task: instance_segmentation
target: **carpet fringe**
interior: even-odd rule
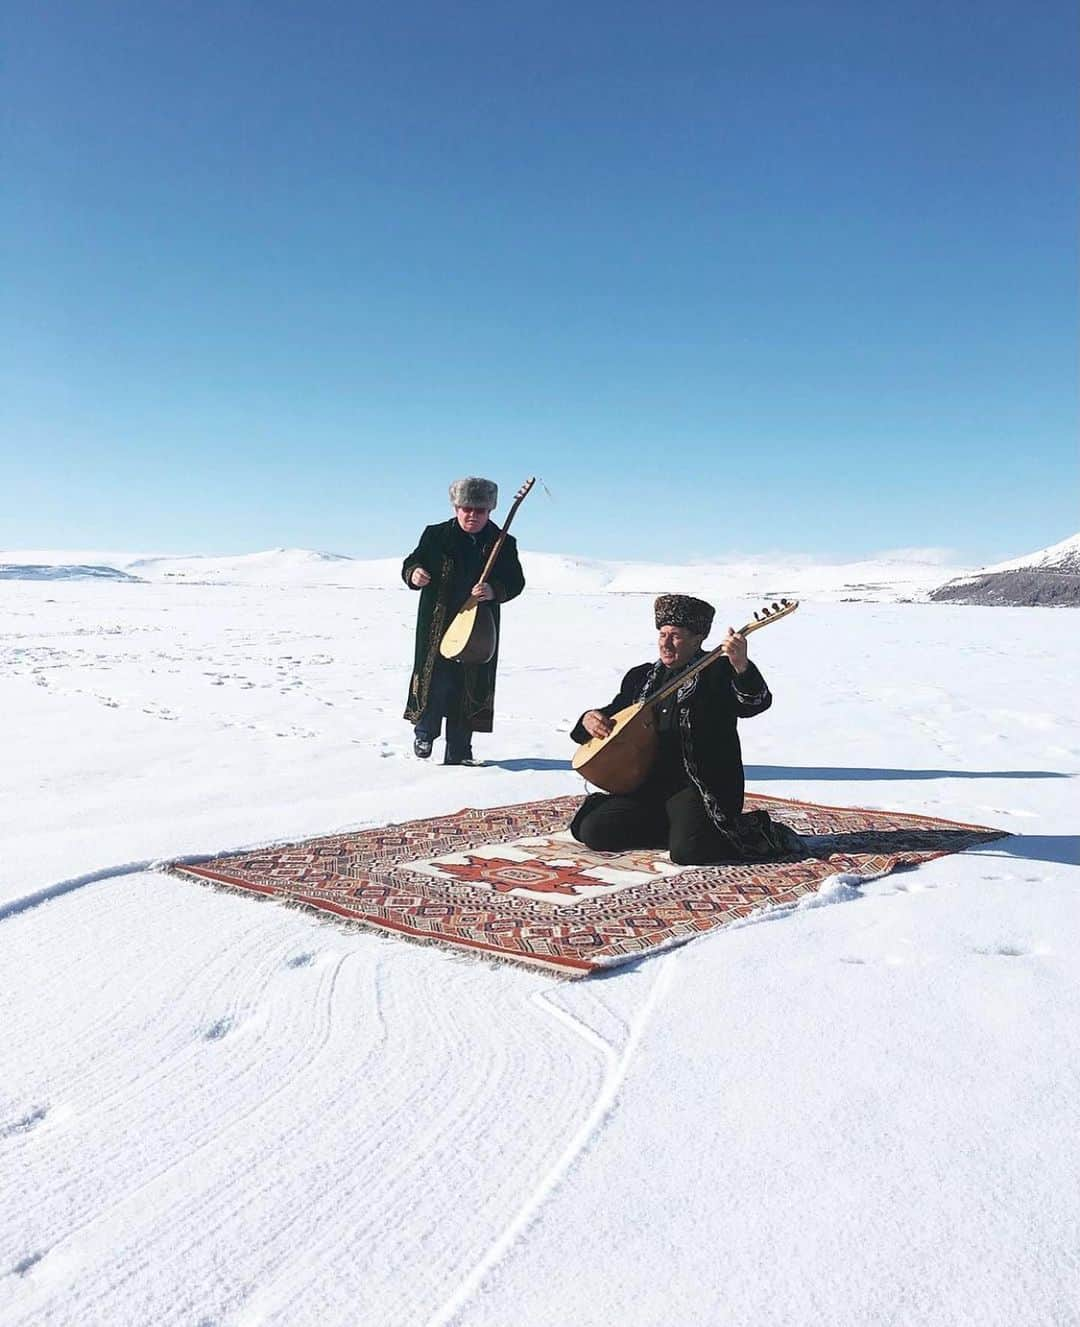
[[[426,937],[391,930],[360,918],[346,918],[305,902],[268,894],[185,872],[181,866],[164,865],[156,869],[160,874],[173,876],[215,891],[303,913],[318,925],[331,927],[344,934],[364,934],[385,943],[404,942],[420,948],[440,950],[440,954],[461,965],[475,966],[510,967],[554,979],[562,984],[589,976],[587,972],[552,967],[520,958],[511,953],[486,952],[448,943],[436,936]],[[645,955],[628,955],[624,962],[640,959]],[[620,965],[604,963],[603,968]]]

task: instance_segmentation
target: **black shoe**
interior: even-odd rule
[[[414,743],[413,748],[415,756],[421,759],[427,759],[431,756],[433,748],[433,739],[423,735],[417,734],[414,739]]]
[[[474,767],[482,765],[483,762],[474,758],[471,749],[467,749],[461,753],[457,751],[453,752],[447,751],[444,758],[444,764],[452,766],[463,766]]]

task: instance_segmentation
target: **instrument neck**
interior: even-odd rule
[[[723,651],[721,646],[693,661],[684,669],[667,682],[653,695],[647,698],[645,704],[652,705],[658,703],[679,690],[689,681],[715,661],[722,656]]]
[[[481,583],[488,581],[489,577],[504,544],[512,521],[528,490],[516,498],[510,509],[497,538],[492,547],[481,574],[480,579]]]

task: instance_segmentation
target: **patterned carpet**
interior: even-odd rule
[[[1002,831],[902,813],[833,807],[748,794],[746,810],[762,808],[806,837],[807,856],[779,862],[698,867],[677,867],[659,849],[597,854],[574,842],[565,829],[582,798],[575,796],[480,810],[331,836],[169,868],[172,873],[276,897],[418,940],[457,947],[579,975],[626,962],[769,907],[793,903],[838,873],[870,878],[1003,837]]]

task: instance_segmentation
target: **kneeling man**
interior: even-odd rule
[[[658,754],[645,783],[632,795],[593,794],[585,800],[570,827],[575,839],[597,851],[619,851],[637,847],[666,847],[676,864],[705,864],[748,856],[773,855],[793,850],[798,841],[795,835],[760,811],[742,816],[745,780],[736,720],[759,715],[769,708],[773,698],[760,672],[748,658],[746,638],[729,628],[721,647],[724,655],[656,707]],[[653,694],[702,654],[702,643],[712,627],[714,608],[702,600],[684,595],[664,594],[655,600],[655,623],[659,633],[659,659],[633,667],[624,677],[618,695],[606,706],[585,712],[570,735],[578,743],[610,734],[612,714]]]

